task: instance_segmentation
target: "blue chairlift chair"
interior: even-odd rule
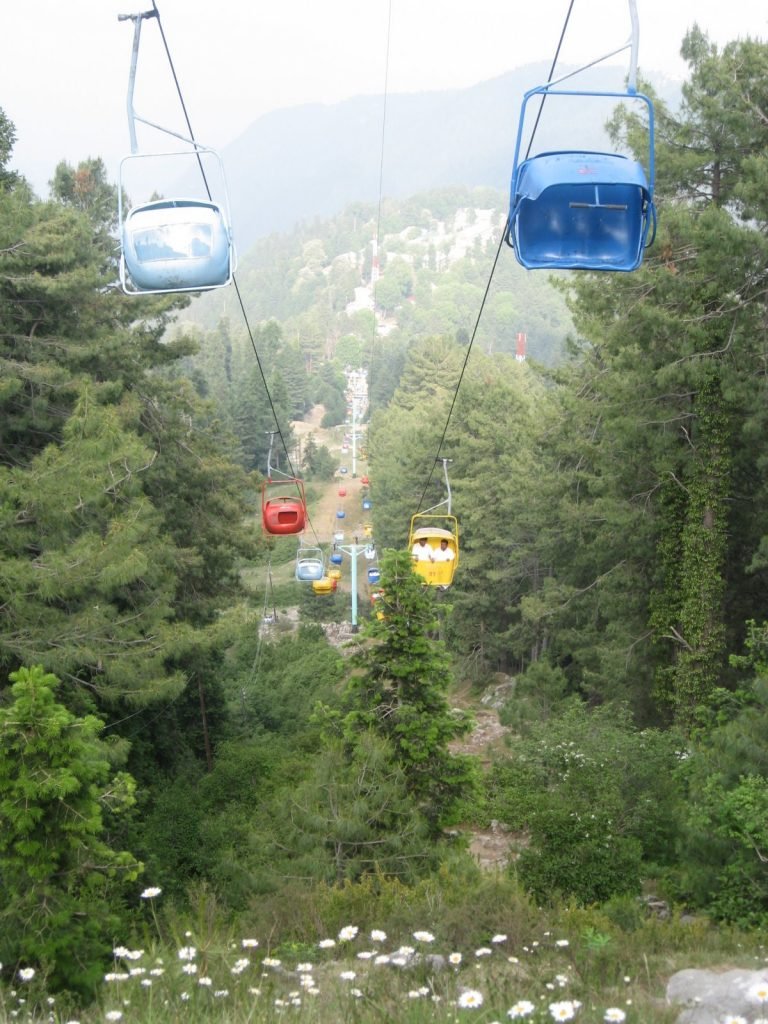
[[[633,21],[632,54],[628,89],[624,92],[571,91],[554,88],[555,83],[539,86],[526,92],[522,102],[515,149],[510,195],[510,211],[505,237],[520,263],[528,269],[577,269],[595,271],[634,271],[641,264],[644,250],[655,237],[656,215],[653,200],[654,178],[654,126],[653,105],[648,97],[636,91],[637,31],[635,0],[630,0],[630,13]],[[620,154],[591,151],[587,149],[544,152],[521,160],[522,136],[527,104],[534,95],[543,98],[555,96],[614,97],[644,103],[647,109],[649,138],[647,175],[641,163]]]
[[[313,582],[321,579],[325,576],[323,551],[318,547],[299,547],[296,561],[295,578],[301,582]]]
[[[120,280],[124,291],[129,295],[209,290],[228,285],[232,280],[236,263],[223,163],[217,153],[189,138],[137,115],[133,105],[134,90],[142,23],[146,19],[159,18],[156,9],[133,15],[120,15],[118,20],[133,20],[134,34],[127,103],[131,153],[121,161],[118,179],[118,207],[121,245]],[[136,131],[136,121],[179,140],[187,147],[171,152],[139,153]],[[166,185],[195,170],[201,182],[199,199],[187,194],[183,197],[157,198]],[[150,164],[153,198],[127,209],[128,196],[136,184],[146,190],[146,171]],[[144,175],[135,175],[137,168],[144,170]],[[214,200],[211,185],[218,197]]]
[[[229,284],[232,279],[233,263],[231,233],[221,207],[212,202],[190,199],[170,199],[151,202],[131,209],[121,225],[122,257],[120,263],[121,284],[125,293],[132,294],[209,290]]]

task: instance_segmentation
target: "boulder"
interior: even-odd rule
[[[768,1019],[768,1001],[762,1001],[756,991],[763,986],[768,996],[768,969],[757,970],[735,969],[721,971],[701,969],[687,969],[678,972],[669,979],[666,992],[667,1003],[671,1005],[677,1004],[685,1007],[677,1019],[677,1024],[721,1024],[728,1016],[741,1017],[750,1022],[763,1017]]]

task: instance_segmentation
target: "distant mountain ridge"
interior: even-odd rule
[[[351,202],[377,199],[382,151],[383,96],[361,96],[333,105],[310,104],[271,112],[259,118],[239,138],[222,150],[229,186],[236,243],[243,255],[258,237],[291,229],[297,222],[335,215]],[[401,198],[424,190],[449,185],[486,186],[506,190],[509,185],[520,104],[525,91],[546,80],[550,68],[543,64],[532,64],[465,89],[388,96],[383,157],[383,195]],[[606,146],[603,110],[586,102],[578,109],[578,125],[590,149]],[[567,121],[572,129],[574,115],[562,114],[552,102],[537,134],[538,148],[560,148],[560,130]],[[596,67],[578,76],[578,89],[622,90],[622,71],[614,67]],[[679,84],[653,78],[660,95],[677,99]]]

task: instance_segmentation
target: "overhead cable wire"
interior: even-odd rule
[[[570,0],[569,5],[547,80],[547,85],[552,82],[567,28],[571,17],[575,0]],[[543,111],[544,103],[546,99],[546,94],[542,94],[537,115],[532,130],[526,153],[526,160],[530,155],[531,149],[534,139]]]
[[[157,22],[163,44],[184,117],[189,137],[195,147],[198,164],[206,191],[208,199],[212,200],[211,192],[197,146],[190,120],[168,44],[163,28],[159,10],[155,1],[152,0],[153,12]]]
[[[421,509],[434,472],[436,467],[441,460],[441,454],[453,412],[468,363],[473,344],[478,330],[506,234],[507,228],[505,224],[496,252],[468,346],[460,374],[456,385],[444,428],[435,457],[418,503],[417,509]],[[570,0],[568,9],[546,83],[551,83],[555,71],[575,0]],[[543,95],[531,134],[526,155],[526,159],[530,153],[542,113],[545,96]]]
[[[374,238],[375,249],[372,258],[371,279],[371,293],[373,308],[373,317],[370,352],[368,384],[368,401],[370,410],[372,373],[377,330],[376,315],[376,301],[378,278],[378,248],[381,230],[386,131],[387,123],[387,112],[389,89],[389,73],[392,13],[392,0],[389,0],[388,7],[386,37],[384,81],[382,107],[382,116],[380,150],[376,230]]]
[[[233,273],[232,281],[251,347],[255,356],[270,408],[285,455],[290,474],[295,479],[299,478],[292,464],[287,443],[281,429],[276,409],[270,391],[262,363],[258,352],[253,333],[237,281]],[[155,0],[152,0],[153,12],[157,21],[166,55],[184,116],[189,138],[195,147],[198,164],[208,198],[212,199],[211,191],[200,156],[180,84],[163,28],[159,10]],[[320,542],[307,510],[307,522],[319,546]]]

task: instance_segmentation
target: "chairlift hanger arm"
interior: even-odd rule
[[[433,512],[437,509],[447,506],[447,514],[452,515],[452,496],[450,484],[448,476],[448,464],[453,460],[446,458],[442,458],[444,477],[447,493],[447,497],[437,504],[418,513],[420,515],[426,515]]]
[[[636,92],[636,87],[639,41],[639,23],[636,6],[636,0],[629,0],[630,19],[632,28],[630,44],[631,48],[630,59],[630,66],[628,78],[628,91],[632,93]]]
[[[134,24],[134,32],[129,77],[127,100],[127,111],[131,151],[134,155],[138,153],[138,144],[136,132],[136,121],[180,140],[198,150],[208,150],[209,147],[201,145],[193,138],[165,127],[138,115],[135,110],[134,103],[135,84],[141,35],[142,22],[146,19],[155,18],[159,21],[159,12],[155,9],[134,14],[118,15],[118,21],[132,20]]]
[[[552,86],[556,86],[609,59],[632,48],[631,42],[628,42],[612,51],[560,76],[556,79],[552,79],[532,90],[535,93],[545,94],[549,92]],[[634,88],[629,88],[628,91],[633,92]]]
[[[639,22],[636,5],[636,0],[628,0],[631,28],[630,38],[622,46],[594,59],[588,63],[555,79],[550,79],[546,84],[539,87],[535,92],[545,93],[555,86],[627,50],[630,50],[630,60],[627,81],[627,93],[636,93],[639,40]]]
[[[296,479],[293,475],[284,472],[272,466],[271,461],[274,439],[275,435],[281,433],[277,430],[267,431],[270,438],[267,459],[267,478],[270,482],[276,474],[280,478],[292,481]]]
[[[447,458],[442,458],[443,465],[444,477],[447,493],[446,503],[447,505],[447,511],[449,515],[451,514],[452,498],[451,489],[448,474],[448,465],[451,460]]]
[[[157,9],[133,14],[118,15],[118,21],[132,20],[134,24],[134,30],[127,99],[127,112],[132,153],[136,153],[138,149],[135,127],[136,116],[134,108],[134,92],[142,23],[145,19],[158,17]]]
[[[191,146],[196,150],[202,152],[213,152],[209,147],[181,133],[165,127],[140,116],[133,112],[132,117],[131,126],[132,154],[137,156],[137,149],[135,133],[135,121],[155,129],[165,134],[181,140]]]

